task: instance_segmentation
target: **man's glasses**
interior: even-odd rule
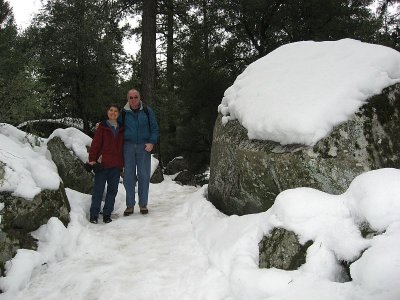
[[[130,96],[129,99],[136,99],[140,97],[137,96]]]

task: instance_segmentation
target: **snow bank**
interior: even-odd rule
[[[226,216],[218,212],[204,197],[205,188],[192,196],[185,209],[193,224],[195,235],[211,263],[217,266],[231,281],[231,288],[238,299],[292,299],[400,299],[400,288],[398,284],[400,273],[400,169],[381,169],[365,173],[355,178],[347,192],[341,195],[331,195],[309,188],[300,188],[287,190],[279,194],[274,205],[266,212],[258,214],[241,216]],[[263,235],[267,235],[275,226],[294,231],[302,243],[313,239],[313,245],[308,248],[306,263],[295,271],[286,271],[275,269],[258,269],[258,243]],[[370,239],[362,238],[359,225],[367,221],[372,228],[387,231]],[[344,282],[343,269],[340,265],[340,260],[355,261],[350,267],[352,282]]]
[[[10,125],[1,123],[0,126],[0,159],[5,165],[5,172],[4,179],[0,184],[0,191],[5,191],[12,192],[13,195],[28,199],[31,199],[43,189],[55,190],[59,188],[60,180],[56,167],[51,158],[51,156],[43,142],[44,140],[33,136],[21,131]]]

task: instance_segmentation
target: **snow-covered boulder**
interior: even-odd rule
[[[30,120],[22,123],[16,126],[19,129],[25,132],[39,136],[45,138],[49,137],[55,130],[60,129],[65,129],[71,127],[77,128],[78,129],[83,130],[83,123],[82,119],[73,118],[69,117],[63,117],[65,118],[53,119],[46,119]]]
[[[183,185],[191,185],[195,186],[196,185],[195,180],[195,175],[191,172],[188,170],[184,170],[180,172],[179,172],[175,178],[173,180]]]
[[[276,142],[271,141],[249,140],[246,131],[238,121],[230,121],[224,127],[221,122],[221,115],[217,120],[215,125],[211,155],[211,167],[208,197],[213,204],[222,211],[228,214],[244,214],[264,211],[271,207],[279,193],[287,189],[298,187],[311,187],[332,194],[339,194],[344,192],[355,177],[365,171],[388,167],[400,168],[400,83],[383,90],[382,94],[371,98],[351,119],[336,127],[327,138],[322,139],[313,146],[295,144],[283,146]]]
[[[157,154],[152,154],[151,157],[151,172],[150,183],[156,184],[161,183],[164,179],[163,171],[162,170],[162,166],[160,162],[159,155]]]
[[[66,226],[69,221],[69,203],[55,165],[51,160],[43,139],[26,133],[8,124],[0,124],[0,142],[1,146],[0,153],[0,270],[4,271],[3,267],[5,262],[13,257],[19,248],[35,249],[36,243],[30,233],[46,223],[52,217],[58,217]]]
[[[167,163],[166,167],[164,171],[164,174],[169,175],[173,175],[177,173],[188,169],[188,163],[186,159],[184,157],[180,156],[181,157],[175,157],[174,159]]]
[[[150,181],[151,183],[156,184],[161,183],[164,179],[164,178],[160,164],[159,163],[151,176]]]
[[[53,160],[57,167],[58,173],[62,179],[65,187],[73,189],[80,192],[89,194],[92,192],[94,181],[93,175],[85,170],[84,164],[87,160],[88,154],[87,147],[89,147],[92,139],[79,130],[74,128],[68,128],[66,129],[57,129],[49,138],[47,145]]]
[[[240,215],[264,211],[271,207],[280,191],[297,187],[311,187],[332,194],[342,194],[356,176],[366,171],[387,167],[399,168],[400,164],[400,81],[400,53],[388,48],[346,39],[335,42],[301,42],[281,47],[248,67],[227,91],[219,108],[220,114],[215,125],[211,155],[208,199],[224,213]]]
[[[280,262],[286,260],[285,256],[294,257],[298,254],[303,255],[296,243],[306,246],[312,242],[308,248],[304,263],[298,270],[315,273],[324,276],[335,282],[341,282],[352,281],[357,288],[379,291],[386,293],[390,291],[395,297],[380,295],[370,299],[397,299],[400,294],[398,286],[390,282],[387,278],[398,278],[400,273],[397,267],[400,257],[399,253],[400,190],[400,170],[392,168],[383,168],[363,173],[356,177],[351,183],[347,191],[339,195],[332,195],[310,188],[289,189],[279,194],[273,206],[265,214],[269,216],[266,220],[270,227],[260,246],[260,262],[269,268],[274,267],[284,269],[285,265]],[[372,234],[365,235],[363,231],[367,226]]]
[[[4,206],[0,213],[1,218],[0,231],[0,269],[3,273],[5,262],[13,257],[16,253],[17,249],[23,248],[28,249],[36,249],[36,242],[30,234],[31,232],[36,230],[42,225],[46,224],[51,217],[57,217],[66,227],[70,220],[69,216],[70,206],[63,186],[61,182],[58,190],[43,190],[30,200],[15,196],[8,192],[0,192],[0,201]]]

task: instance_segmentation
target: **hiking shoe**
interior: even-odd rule
[[[127,207],[124,212],[124,216],[128,216],[133,214],[134,212],[134,208],[132,207]]]
[[[148,214],[148,210],[146,206],[140,206],[140,213],[143,214]]]
[[[96,216],[90,216],[90,221],[89,219],[90,223],[97,224],[98,222],[98,217]]]
[[[103,216],[103,221],[104,223],[108,223],[112,222],[111,216],[107,215],[108,216]]]

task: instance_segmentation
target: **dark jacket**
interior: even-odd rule
[[[111,168],[116,167],[122,169],[124,165],[123,158],[123,127],[118,127],[117,131],[115,136],[113,130],[106,121],[102,121],[99,125],[96,131],[93,139],[91,145],[89,152],[89,162],[96,161],[99,159],[100,155],[102,156],[101,162],[105,168]]]
[[[125,120],[122,122],[122,113],[117,121],[124,124],[124,141],[136,144],[142,144],[149,143],[156,144],[158,139],[159,130],[155,115],[152,109],[147,105],[148,115],[144,110],[142,102],[140,108],[136,112],[132,111],[128,103],[124,107]]]

